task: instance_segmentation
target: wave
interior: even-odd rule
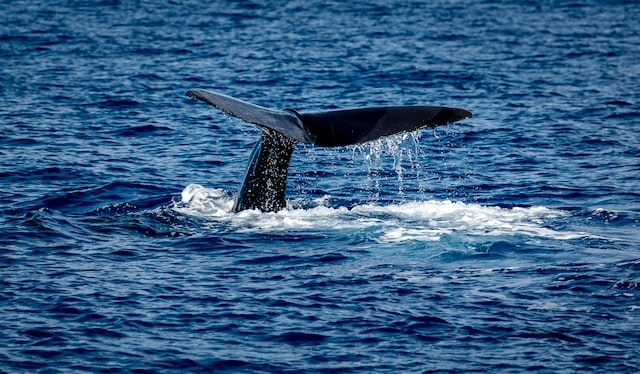
[[[197,184],[190,184],[182,192],[180,201],[174,202],[173,210],[179,213],[200,218],[211,224],[214,228],[225,227],[237,232],[327,232],[345,230],[364,230],[377,241],[391,243],[410,241],[439,241],[445,236],[479,237],[524,236],[565,240],[593,237],[589,233],[559,230],[550,227],[553,223],[566,218],[570,213],[566,211],[539,206],[505,208],[445,200],[441,201],[431,200],[382,205],[367,203],[350,208],[329,206],[330,197],[315,199],[311,207],[297,207],[298,200],[290,201],[287,208],[279,212],[265,213],[255,210],[232,212],[233,196],[225,190],[208,188]]]

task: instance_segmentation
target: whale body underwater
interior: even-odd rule
[[[245,175],[233,207],[234,212],[255,209],[265,212],[275,212],[286,208],[286,186],[289,163],[296,144],[300,142],[322,147],[335,147],[359,144],[400,133],[441,126],[472,117],[471,113],[465,109],[431,106],[384,106],[300,113],[292,109],[275,110],[262,107],[216,92],[200,89],[188,90],[186,95],[211,105],[225,113],[257,126],[261,131],[261,137],[254,147]]]

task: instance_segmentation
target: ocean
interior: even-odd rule
[[[0,373],[222,372],[459,373],[482,372],[639,372],[640,364],[640,3],[628,0],[445,0],[324,2],[82,0],[12,1],[0,5]],[[261,135],[256,128],[184,95],[192,88],[212,89],[268,108],[313,111],[384,105],[438,105],[468,109],[474,117],[447,126],[399,135],[356,146],[327,148],[298,144],[292,158],[287,187],[287,209],[274,213],[231,210],[253,146]]]

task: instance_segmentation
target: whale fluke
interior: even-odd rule
[[[389,106],[387,107],[372,107],[330,111],[303,113],[298,114],[307,131],[315,137],[313,145],[328,147],[342,146],[365,143],[383,137],[405,132],[409,132],[424,128],[431,128],[452,123],[464,119],[469,118],[473,115],[466,110],[454,108],[426,106]]]
[[[223,112],[255,125],[262,131],[261,139],[254,148],[248,168],[233,209],[237,211],[249,209],[257,209],[266,212],[278,211],[286,207],[285,190],[289,162],[296,143],[301,142],[324,147],[344,146],[364,143],[386,136],[449,124],[473,116],[470,112],[463,109],[431,106],[387,106],[300,113],[292,109],[274,110],[255,105],[220,93],[199,89],[187,91],[187,96],[198,99],[215,107]]]
[[[265,128],[269,128],[285,135],[299,142],[309,143],[313,143],[314,139],[306,130],[302,122],[294,112],[290,111],[282,111],[274,110],[258,106],[223,94],[199,89],[187,91],[187,96],[198,99],[215,107],[223,112],[238,118],[246,122]]]

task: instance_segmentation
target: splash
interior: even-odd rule
[[[395,173],[397,181],[398,194],[402,200],[404,198],[405,180],[404,176],[406,167],[411,168],[411,174],[415,176],[415,180],[420,181],[423,174],[425,174],[421,160],[425,160],[424,152],[420,146],[421,132],[412,132],[410,133],[404,133],[379,139],[369,142],[351,147],[353,160],[360,160],[367,172],[367,188],[370,192],[369,201],[377,200],[382,187],[380,181],[380,170],[387,170],[383,155],[389,155],[391,158],[391,168]],[[419,192],[423,192],[424,188],[422,186],[418,188]]]
[[[222,227],[238,232],[306,232],[310,233],[366,230],[369,237],[379,242],[394,243],[410,241],[424,242],[441,240],[444,236],[465,237],[480,237],[523,236],[564,240],[588,237],[587,233],[554,230],[548,226],[554,221],[569,216],[568,212],[539,206],[506,208],[450,201],[440,201],[432,200],[392,204],[384,206],[370,203],[359,205],[352,208],[328,206],[328,197],[314,200],[311,208],[299,208],[290,205],[284,210],[274,213],[264,213],[253,210],[232,213],[233,199],[225,190],[207,188],[200,185],[193,184],[186,187],[182,194],[182,200],[175,203],[173,209],[179,213],[200,218],[208,222],[213,230]]]

